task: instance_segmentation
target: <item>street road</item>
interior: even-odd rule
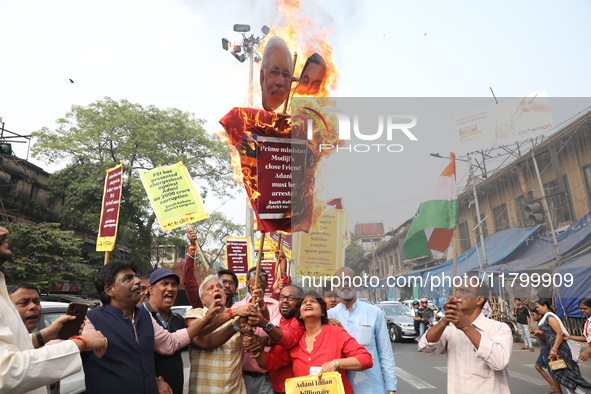
[[[393,343],[393,348],[397,365],[398,393],[416,393],[425,394],[446,392],[447,382],[447,368],[445,355],[429,355],[415,351],[417,347],[416,342]],[[538,394],[550,391],[549,385],[535,369],[534,365],[539,353],[539,347],[535,346],[535,352],[520,350],[523,345],[522,343],[514,343],[509,369],[509,385],[512,393],[527,394]],[[589,381],[591,376],[591,362],[580,362],[580,366],[583,377]]]
[[[447,364],[445,355],[429,355],[417,352],[417,342],[392,343],[397,366],[398,393],[404,394],[415,393],[420,394],[445,393],[447,386]],[[539,347],[535,346],[535,352],[520,350],[523,344],[514,342],[512,355],[509,367],[509,385],[512,393],[521,394],[538,394],[550,391],[550,387],[534,368],[535,362],[539,354]],[[184,393],[188,393],[188,382],[190,373],[188,351],[184,351],[183,358],[185,369],[185,386]],[[587,361],[579,364],[584,378],[591,382],[591,362]],[[488,393],[474,393],[478,394],[490,394]]]

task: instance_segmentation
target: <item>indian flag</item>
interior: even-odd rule
[[[455,155],[451,152],[449,164],[441,174],[435,187],[421,204],[412,221],[403,244],[403,251],[408,260],[438,252],[442,253],[446,251],[449,245],[458,221],[458,207],[456,183]]]

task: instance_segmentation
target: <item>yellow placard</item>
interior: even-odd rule
[[[320,381],[317,375],[312,375],[287,379],[285,383],[286,394],[344,394],[344,388],[341,375],[339,372],[327,372],[322,375],[322,379]]]
[[[334,275],[335,271],[343,265],[344,257],[343,242],[344,220],[344,210],[327,209],[329,210],[324,210],[318,221],[317,228],[311,230],[308,234],[304,233],[294,234],[294,247],[292,253],[296,262],[296,276],[301,277],[307,276],[310,277],[315,276]]]
[[[187,169],[181,162],[173,165],[161,167],[140,173],[141,179],[163,231],[168,231],[182,225],[199,221],[208,217],[199,195],[193,185]]]

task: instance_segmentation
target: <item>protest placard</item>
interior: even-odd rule
[[[121,191],[123,176],[122,162],[120,164],[112,168],[106,170],[106,174],[105,181],[100,222],[96,245],[96,251],[113,251],[115,244],[118,225]]]
[[[140,173],[141,179],[163,231],[168,231],[177,227],[202,220],[208,217],[199,195],[193,185],[189,174],[185,166],[180,162],[173,165],[161,167]]]

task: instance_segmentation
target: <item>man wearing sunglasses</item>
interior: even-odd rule
[[[444,305],[445,317],[437,324],[426,331],[419,343],[419,347],[427,354],[447,354],[448,381],[447,388],[448,394],[471,393],[477,392],[484,393],[510,393],[508,382],[508,366],[512,350],[513,339],[511,331],[506,324],[485,317],[482,311],[490,292],[488,286],[478,276],[464,276],[460,286],[456,287],[455,292]]]

